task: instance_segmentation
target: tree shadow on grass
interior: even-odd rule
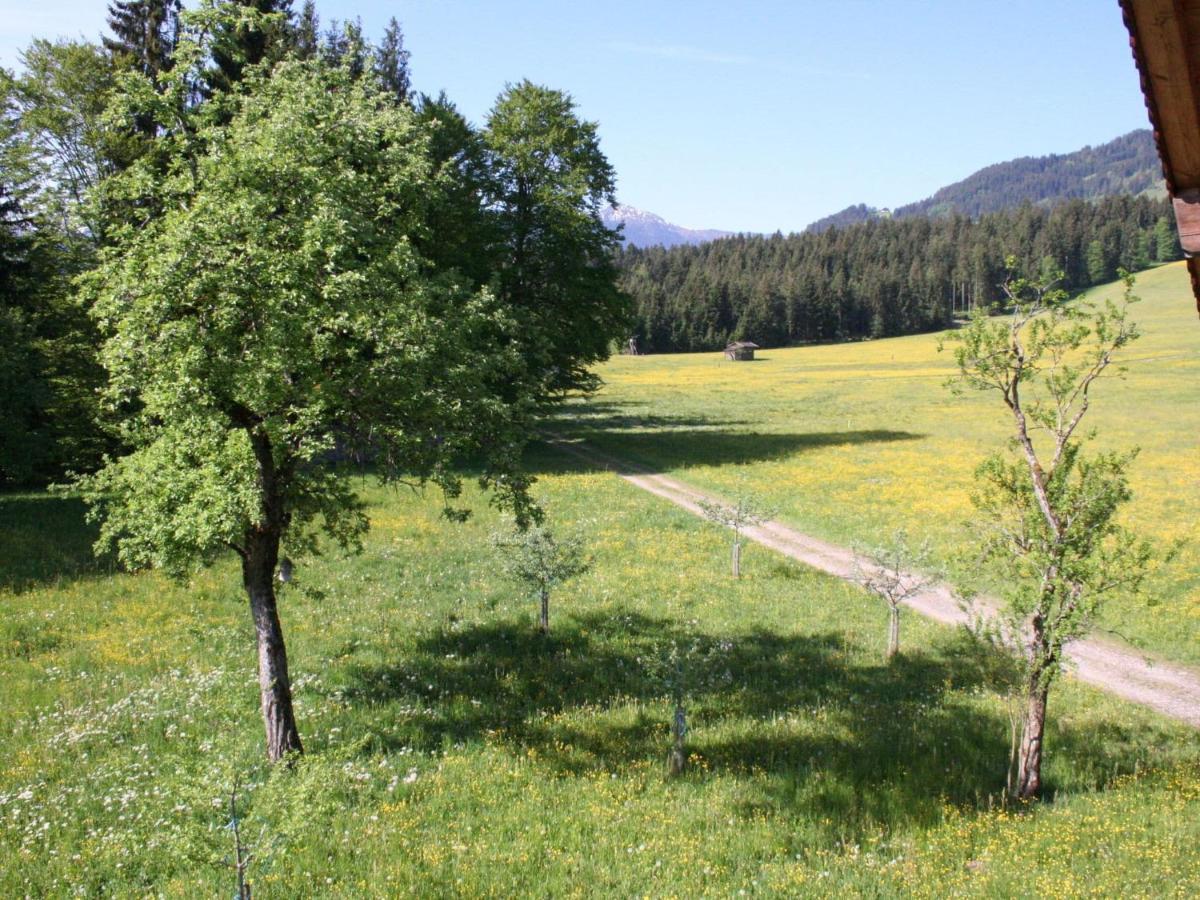
[[[571,442],[583,441],[585,449],[599,450],[613,457],[605,461],[573,456],[572,470],[658,471],[703,466],[740,465],[785,458],[807,451],[836,446],[916,440],[923,438],[922,434],[886,429],[874,429],[833,432],[777,433],[740,430],[751,421],[704,415],[664,415],[642,410],[643,404],[598,401],[568,404],[551,410],[545,419],[550,437]],[[535,449],[527,458],[534,470],[546,460]]]
[[[111,565],[94,557],[93,547],[98,533],[97,527],[85,521],[85,506],[81,499],[44,493],[22,493],[18,494],[0,494],[0,588],[17,592],[78,579],[111,571]]]
[[[593,431],[579,434],[583,441],[580,454],[571,453],[569,449],[556,451],[570,459],[568,464],[555,464],[535,447],[526,457],[527,468],[535,474],[546,474],[546,465],[555,473],[570,472],[613,471],[623,474],[654,473],[703,466],[716,467],[785,459],[801,453],[827,447],[918,440],[924,435],[909,432],[877,429],[839,432],[771,433],[698,429],[674,429],[657,431]]]
[[[748,420],[726,418],[713,415],[666,415],[640,410],[652,406],[648,403],[589,401],[561,405],[551,408],[546,414],[544,420],[556,433],[576,435],[586,432],[640,429],[718,429],[751,424]]]
[[[972,699],[982,674],[972,662],[953,652],[908,652],[889,665],[851,663],[841,634],[781,635],[760,628],[728,637],[701,633],[665,619],[619,609],[615,614],[560,617],[548,638],[521,622],[504,621],[431,633],[402,661],[359,665],[347,671],[341,692],[352,704],[402,708],[406,714],[372,744],[388,749],[407,747],[428,750],[483,741],[535,754],[541,766],[562,775],[661,766],[669,746],[670,687],[664,677],[668,647],[692,648],[684,678],[690,729],[688,749],[695,756],[691,780],[718,773],[745,779],[742,814],[801,816],[830,836],[863,835],[884,826],[941,822],[946,804],[982,807],[1002,792],[1009,726],[1002,713]],[[1062,735],[1052,728],[1047,740],[1052,752],[1092,761],[1102,769],[1131,769],[1139,739],[1100,740],[1085,727]]]

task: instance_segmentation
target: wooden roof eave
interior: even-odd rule
[[[1200,133],[1200,0],[1120,0],[1134,58],[1168,189],[1172,198],[1181,244],[1187,256],[1194,295],[1200,308]]]

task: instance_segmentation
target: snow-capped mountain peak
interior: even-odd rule
[[[644,247],[655,245],[669,247],[681,244],[695,244],[730,236],[731,232],[707,229],[691,229],[669,223],[659,215],[628,205],[604,208],[601,218],[608,227],[613,228],[624,224],[623,236],[626,243],[633,246]]]

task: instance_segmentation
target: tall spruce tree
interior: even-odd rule
[[[1100,240],[1093,240],[1088,245],[1086,251],[1086,262],[1089,281],[1093,284],[1099,284],[1109,280],[1110,272],[1103,245]]]
[[[345,68],[356,79],[361,77],[366,70],[367,48],[360,19],[340,23],[337,19],[331,21],[320,49],[321,58],[327,65]]]
[[[45,406],[47,386],[42,375],[43,366],[35,345],[35,330],[27,308],[31,294],[33,238],[17,195],[17,186],[0,175],[0,486],[27,481],[45,449],[37,436],[38,411]]]
[[[225,20],[213,41],[211,53],[214,67],[208,74],[210,88],[226,92],[243,78],[246,68],[268,60],[281,59],[292,46],[293,36],[291,0],[225,0],[225,4],[235,9],[239,7],[253,14],[237,20]]]
[[[390,18],[385,31],[383,41],[376,50],[375,67],[375,74],[384,88],[392,93],[403,103],[409,102],[410,84],[409,62],[410,54],[404,47],[403,32],[399,23],[395,18]]]
[[[76,299],[72,277],[94,264],[94,250],[102,235],[94,217],[85,213],[85,197],[105,174],[116,170],[124,138],[102,128],[101,117],[112,81],[113,59],[100,45],[36,40],[21,56],[26,69],[18,79],[0,79],[0,482],[43,482],[61,477],[66,470],[85,471],[95,467],[108,442],[97,424],[99,415],[95,328]]]
[[[1158,218],[1154,227],[1154,236],[1155,258],[1161,262],[1177,260],[1181,254],[1175,232],[1167,218],[1163,216]]]
[[[104,47],[114,54],[127,60],[143,74],[154,78],[171,67],[179,26],[180,0],[113,0],[108,7],[108,25],[113,35],[102,37]]]
[[[306,0],[293,29],[292,42],[295,54],[302,59],[311,59],[317,55],[320,45],[319,17],[316,10],[314,0]]]

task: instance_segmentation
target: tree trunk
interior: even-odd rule
[[[273,762],[303,750],[294,715],[283,632],[278,615],[273,578],[278,558],[280,538],[278,533],[256,531],[249,543],[243,562],[243,577],[256,631],[258,651],[258,671],[262,712],[265,725],[268,757]]]
[[[540,597],[540,607],[539,626],[542,633],[549,634],[549,590],[542,589]]]
[[[685,740],[686,730],[686,713],[682,704],[677,704],[675,708],[672,727],[673,745],[668,758],[667,772],[669,776],[675,776],[681,774],[686,766]]]
[[[889,607],[890,618],[888,642],[886,654],[886,658],[889,662],[899,653],[900,633],[900,610],[898,606],[893,605]]]
[[[740,541],[735,539],[732,546],[732,573],[735,578],[740,578],[740,569],[741,547]]]
[[[1048,688],[1039,671],[1034,671],[1029,684],[1019,755],[1017,779],[1014,791],[1015,797],[1026,800],[1035,798],[1041,789],[1041,767],[1044,731],[1048,693]]]

